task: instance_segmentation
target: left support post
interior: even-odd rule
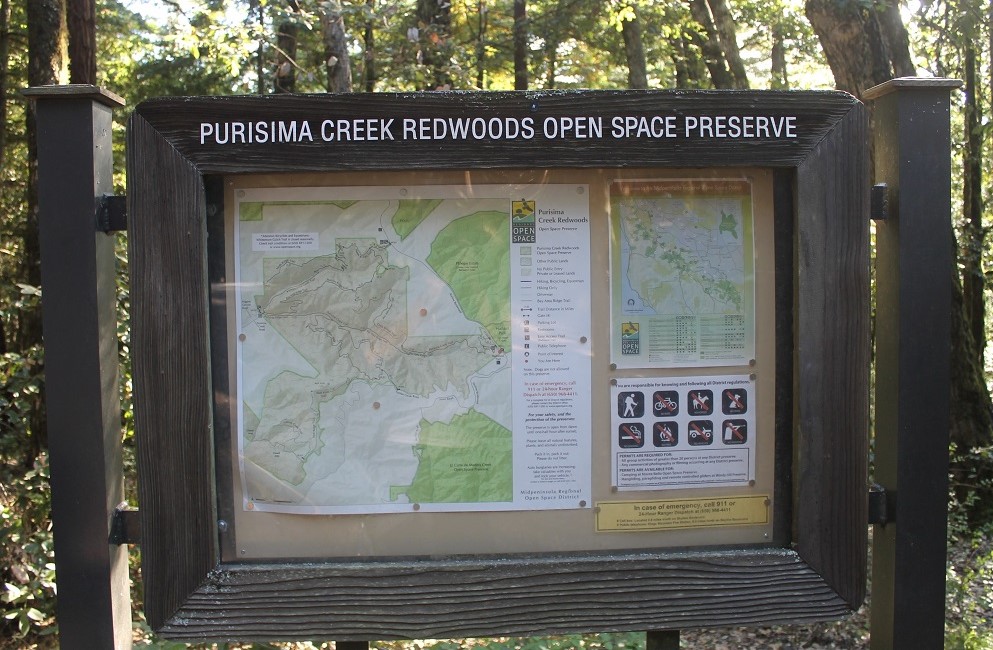
[[[111,524],[115,507],[123,501],[123,480],[116,307],[115,236],[97,229],[96,208],[100,196],[113,193],[112,168],[112,111],[125,103],[114,94],[90,85],[33,87],[22,92],[36,109],[39,176],[39,216],[47,412],[58,601],[57,612],[61,649],[131,648],[131,619],[127,548],[110,542]]]

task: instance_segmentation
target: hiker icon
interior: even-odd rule
[[[618,401],[617,405],[618,411],[618,415],[623,418],[641,418],[644,414],[644,394],[636,390],[631,392],[620,392],[618,395]]]

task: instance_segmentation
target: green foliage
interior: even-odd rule
[[[57,628],[54,623],[55,570],[53,544],[51,530],[47,524],[50,505],[48,489],[48,473],[47,456],[41,454],[28,471],[8,464],[0,467],[3,476],[0,482],[0,539],[6,540],[0,550],[0,564],[3,568],[0,574],[3,590],[0,596],[0,638],[23,639],[30,634],[42,636],[54,633]]]
[[[946,575],[946,636],[945,649],[950,650],[993,650],[993,545],[988,537],[974,537],[971,542],[953,547]]]
[[[480,648],[488,650],[573,650],[577,649],[600,650],[636,650],[645,648],[645,632],[628,632],[627,633],[579,634],[537,637],[502,637],[486,639],[466,639],[411,641],[379,642],[371,644],[371,650],[460,650],[468,648]]]
[[[981,534],[993,535],[993,447],[986,447],[963,450],[959,450],[953,441],[950,449],[949,513],[948,525],[950,539],[968,539]]]

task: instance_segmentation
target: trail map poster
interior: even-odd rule
[[[239,471],[246,510],[308,514],[590,508],[590,375],[589,200],[586,185],[540,185],[464,185],[248,189],[235,191],[234,256]]]
[[[752,187],[746,179],[661,179],[616,181],[610,187],[611,267],[611,362],[619,368],[655,368],[745,365],[753,357],[755,336],[752,213]]]

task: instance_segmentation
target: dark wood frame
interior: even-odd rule
[[[142,103],[131,117],[128,135],[128,201],[134,370],[145,612],[151,626],[165,636],[180,639],[374,639],[537,634],[570,631],[643,630],[810,621],[839,617],[858,607],[865,596],[869,331],[868,186],[865,110],[853,97],[839,92],[672,91],[561,92],[322,95],[165,99]],[[218,528],[211,351],[207,221],[213,209],[211,179],[224,174],[350,170],[669,166],[674,167],[756,166],[777,168],[775,194],[794,206],[791,236],[777,235],[777,255],[792,261],[793,276],[777,279],[778,290],[793,293],[793,314],[777,315],[777,336],[794,342],[786,382],[777,370],[777,398],[790,400],[776,417],[793,431],[793,458],[777,457],[777,472],[793,478],[787,508],[777,511],[779,547],[367,560],[223,562]],[[199,122],[417,116],[549,117],[553,115],[795,115],[796,139],[548,140],[455,143],[432,141],[201,146]]]

